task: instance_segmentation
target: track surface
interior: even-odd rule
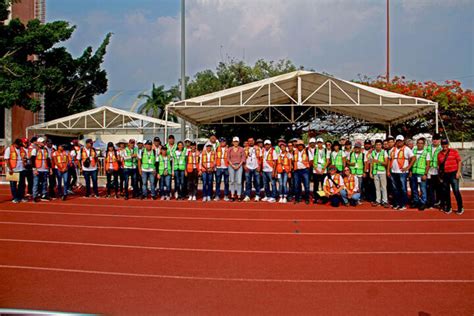
[[[363,205],[356,208],[333,209],[328,207],[286,204],[167,201],[149,201],[72,198],[65,202],[53,202],[11,204],[7,187],[0,189],[0,307],[119,315],[182,314],[263,315],[474,315],[474,192],[463,192],[466,212],[461,216],[444,214],[433,210],[422,212],[411,210],[400,212]]]

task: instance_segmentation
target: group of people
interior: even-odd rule
[[[458,151],[449,147],[449,141],[435,133],[430,144],[423,138],[405,141],[402,135],[381,140],[358,142],[354,144],[345,138],[332,142],[317,138],[310,138],[307,145],[301,139],[278,139],[275,144],[268,140],[250,138],[242,142],[238,137],[233,137],[229,145],[225,137],[219,139],[213,134],[201,149],[190,139],[176,142],[172,134],[163,145],[159,137],[138,143],[133,139],[117,143],[108,143],[106,151],[101,155],[103,162],[99,162],[99,154],[90,138],[82,147],[76,139],[71,144],[54,146],[51,141],[44,138],[18,139],[6,149],[4,154],[14,203],[26,201],[25,190],[35,203],[59,197],[65,200],[78,183],[78,175],[82,173],[85,180],[85,197],[99,197],[98,182],[98,166],[103,163],[107,181],[106,188],[107,197],[153,199],[169,200],[173,197],[177,199],[198,200],[198,179],[202,179],[202,201],[260,201],[286,203],[290,201],[321,204],[356,206],[364,200],[372,205],[404,210],[409,206],[423,210],[437,207],[447,213],[452,212],[450,193],[451,188],[457,201],[457,215],[464,211],[458,182],[461,176],[461,161]],[[412,195],[407,194],[409,185]],[[311,191],[310,182],[314,185]]]

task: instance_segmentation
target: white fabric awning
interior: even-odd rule
[[[166,122],[162,120],[131,112],[118,109],[112,107],[104,106],[47,122],[31,126],[27,128],[27,134],[31,133],[64,136],[75,136],[88,133],[100,133],[104,134],[125,133],[142,133],[147,130],[158,131],[165,128]],[[177,129],[181,125],[173,122],[167,122],[168,128]]]
[[[408,96],[379,89],[318,73],[306,71],[296,71],[236,87],[173,103],[167,105],[167,110],[184,119],[196,125],[207,124],[270,124],[287,123],[292,124],[314,119],[317,108],[328,111],[346,115],[369,122],[387,125],[402,122],[435,110],[438,104],[430,100]]]

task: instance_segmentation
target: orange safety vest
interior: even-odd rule
[[[229,165],[228,158],[228,149],[226,146],[224,151],[224,155],[222,158],[222,148],[219,146],[216,151],[217,158],[216,160],[216,164],[219,168],[221,165],[221,160],[224,159],[225,166],[228,167]]]
[[[405,161],[406,159],[404,154],[405,150],[405,146],[403,146],[399,151],[396,159],[398,163],[400,169],[402,169]],[[396,148],[393,148],[391,152],[390,158],[391,158],[390,168],[392,168],[393,163],[395,159],[395,152]]]
[[[111,152],[107,150],[107,154],[105,158],[105,170],[108,171],[110,170],[110,164],[112,164],[112,169],[113,171],[117,171],[119,170],[119,166],[118,155],[116,151],[115,150]]]
[[[304,167],[309,168],[309,159],[306,151],[304,149],[302,152],[302,163],[306,166]],[[299,150],[295,148],[294,151],[294,169],[297,170],[297,164],[299,157]]]
[[[75,146],[73,147],[76,154],[75,155],[75,161],[74,161],[77,166],[79,166],[79,161],[80,161],[79,157],[78,157],[81,151],[81,146]]]
[[[54,167],[62,172],[66,171],[68,167],[68,164],[70,160],[70,158],[69,154],[63,151],[63,152],[56,151],[52,154],[53,158],[53,161]]]
[[[41,148],[43,149],[37,148],[36,153],[35,166],[36,168],[40,168],[43,166],[48,167],[46,163],[45,162],[47,161],[48,157],[48,152],[46,148]]]
[[[210,161],[208,161],[207,160],[207,151],[203,151],[202,154],[202,158],[201,165],[202,171],[207,171],[205,170],[210,169],[212,170],[214,168],[215,164],[215,152],[213,151],[210,152]],[[207,168],[207,164],[208,162],[210,163],[210,167],[208,168]]]
[[[16,168],[17,167],[18,157],[15,146],[11,145],[10,148],[9,168],[12,170]],[[20,154],[20,158],[25,164],[27,154],[26,150],[22,147],[19,148]]]
[[[90,160],[90,167],[92,167],[92,168],[96,166],[96,159],[97,155],[95,149],[93,148],[90,149],[90,155],[88,156],[86,150],[86,148],[82,148],[81,151],[82,158],[82,162],[83,164],[88,157],[91,159]]]
[[[266,161],[268,165],[272,168],[274,168],[273,151],[275,149],[271,148],[268,152],[266,157]]]
[[[325,185],[325,190],[331,192],[332,194],[332,190],[330,190],[334,187],[336,187],[336,185],[334,185],[330,179],[331,175],[328,175],[326,180],[327,180],[324,185]],[[340,177],[340,175],[339,174],[335,174],[335,178],[333,179],[335,184],[339,185]]]
[[[261,153],[261,148],[259,146],[255,145],[254,144],[255,153],[257,160],[257,161],[260,166],[262,160]],[[249,155],[249,148],[251,147],[245,147],[244,150],[246,157],[247,159]]]
[[[278,173],[282,173],[284,170],[288,175],[291,171],[291,162],[289,158],[287,153],[283,153],[279,155],[277,161],[277,171]]]
[[[350,176],[346,177],[344,177],[344,184],[346,188],[347,188],[350,193],[354,190],[355,186],[355,176],[351,174]]]
[[[199,152],[197,151],[194,152],[195,155],[193,157],[193,152],[189,150],[187,158],[187,162],[186,171],[189,172],[193,172],[194,170],[194,165],[198,166]]]

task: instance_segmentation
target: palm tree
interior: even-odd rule
[[[138,99],[146,99],[146,102],[141,106],[139,108],[137,112],[142,114],[147,115],[164,120],[165,118],[165,106],[173,101],[173,97],[170,91],[165,89],[163,85],[157,87],[153,83],[151,93],[149,94],[142,93],[138,95]],[[175,122],[177,121],[176,117],[169,115],[167,120]]]

